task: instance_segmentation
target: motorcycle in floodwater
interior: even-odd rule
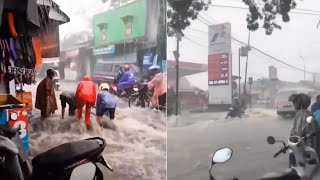
[[[244,112],[242,109],[238,110],[234,110],[234,108],[230,107],[228,111],[228,113],[225,119],[228,119],[230,117],[235,118],[236,117],[241,118],[241,115],[245,113]]]
[[[284,144],[283,146],[278,152],[273,155],[275,159],[279,154],[289,152],[290,165],[288,169],[284,171],[280,172],[275,172],[264,175],[260,180],[316,180],[320,179],[319,160],[318,155],[314,149],[307,145],[306,141],[310,138],[320,134],[320,132],[313,132],[315,133],[306,134],[304,137],[292,136],[288,139],[288,145],[284,142],[275,140],[275,138],[271,136],[268,137],[267,140],[269,144],[275,144],[276,142]],[[233,152],[233,150],[229,148],[223,148],[214,153],[212,159],[210,169],[209,167],[210,180],[215,180],[211,172],[212,167],[216,164],[224,163],[231,159]],[[306,126],[304,128],[313,121],[312,117],[308,117]],[[231,180],[238,180],[238,178],[234,178]]]
[[[29,160],[30,160],[23,149],[21,140],[19,136],[20,128],[16,129],[12,128],[9,126],[0,126],[0,179],[13,180],[77,180],[81,178],[83,180],[104,180],[104,176],[102,172],[107,169],[113,171],[111,167],[107,162],[102,155],[106,145],[105,140],[99,137],[96,137],[83,140],[66,143],[49,150],[38,155],[32,159],[32,169]]]
[[[151,103],[151,97],[148,93],[148,88],[147,84],[143,83],[144,84],[139,84],[135,90],[136,92],[132,94],[130,98],[129,99],[128,105],[131,109],[132,106],[143,107],[141,108],[150,107]]]

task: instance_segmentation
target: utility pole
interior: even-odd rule
[[[303,57],[301,55],[300,57],[302,60],[304,64],[304,80],[306,80],[306,70],[305,61]]]
[[[239,72],[238,87],[238,92],[239,90],[238,94],[239,92],[238,96],[239,100],[241,100],[241,96],[240,98],[241,94],[241,46],[239,49],[239,55],[238,53],[239,59]]]
[[[179,50],[179,44],[181,40],[181,35],[177,33],[176,35],[177,43],[176,51],[172,52],[174,53],[174,55],[176,62],[176,102],[175,106],[176,110],[175,115],[178,116],[179,114],[179,59],[180,55]]]
[[[166,60],[167,54],[166,47],[166,36],[167,38],[166,31],[166,6],[167,8],[166,1],[164,0],[159,0],[159,16],[158,21],[157,46],[158,61],[161,62],[162,60]],[[153,2],[156,3],[156,1]]]
[[[245,73],[245,77],[244,90],[245,102],[247,97],[246,96],[246,91],[247,77],[248,63],[249,56],[250,42],[250,32],[249,30],[248,43],[248,49],[246,62]]]

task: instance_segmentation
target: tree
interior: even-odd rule
[[[190,20],[194,20],[197,19],[198,14],[203,10],[207,10],[209,6],[210,3],[211,5],[211,0],[209,0],[206,2],[203,0],[167,0],[168,4],[169,4],[170,8],[167,12],[168,21],[167,22],[167,32],[168,36],[172,37],[173,36],[179,34],[183,36],[183,30],[190,26]]]
[[[249,12],[247,19],[246,19],[248,24],[247,27],[250,31],[255,31],[260,28],[259,21],[263,21],[263,27],[265,30],[267,35],[271,35],[274,29],[281,29],[281,26],[275,23],[275,18],[276,20],[277,16],[281,16],[283,22],[289,22],[290,20],[289,12],[296,7],[297,4],[296,4],[295,0],[262,0],[262,3],[256,3],[256,0],[243,0],[244,3],[248,6],[249,6]]]

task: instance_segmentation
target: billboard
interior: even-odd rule
[[[231,46],[231,23],[225,23],[209,26],[209,39],[208,45],[209,43],[208,50],[209,54],[208,55],[208,78],[209,104],[213,105],[228,104],[232,104],[232,70],[231,51],[232,53]]]
[[[269,79],[272,80],[277,80],[278,79],[277,72],[277,68],[274,66],[269,66]]]
[[[230,77],[229,62],[229,55],[228,53],[224,53],[222,54],[217,54],[209,55],[208,62],[208,76],[209,86],[212,85],[229,85],[230,81]]]

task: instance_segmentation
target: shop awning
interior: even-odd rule
[[[60,24],[66,23],[70,21],[70,19],[64,12],[60,10],[60,8],[54,1],[50,0],[37,0],[37,3],[38,5],[50,7],[50,9],[48,13],[48,17],[53,20],[59,21],[62,23]]]

